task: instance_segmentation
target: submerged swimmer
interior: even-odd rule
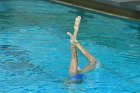
[[[69,82],[66,83],[82,83],[83,79],[83,73],[89,72],[90,71],[94,69],[95,67],[96,61],[94,57],[85,50],[82,46],[77,40],[76,37],[77,39],[77,35],[79,28],[79,26],[81,18],[82,17],[78,16],[75,21],[74,29],[74,33],[73,35],[69,32],[67,32],[67,35],[69,35],[71,39],[70,41],[71,45],[71,56],[72,56],[70,65],[69,70],[70,77],[69,78]],[[86,65],[83,69],[79,70],[78,69],[78,61],[76,48],[78,48],[80,51],[88,61],[89,62],[88,65]]]

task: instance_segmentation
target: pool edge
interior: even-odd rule
[[[122,18],[135,21],[140,22],[140,19],[135,18],[122,15],[111,13],[104,11],[102,11],[100,10],[87,7],[75,4],[61,0],[51,0],[52,2],[56,2],[57,3],[66,5],[71,6],[72,6],[84,9],[95,12],[105,14],[110,16],[114,16],[120,18]]]

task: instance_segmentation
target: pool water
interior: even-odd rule
[[[73,7],[62,5],[45,0],[1,0],[0,3],[0,93],[140,93],[140,28],[140,22],[132,21],[114,17]],[[70,51],[69,36],[66,35],[67,30],[73,33],[73,24],[76,16],[80,15],[82,18],[78,35],[78,40],[98,61],[97,68],[93,71],[84,75],[84,80],[82,84],[69,84],[67,85],[63,83],[63,80],[68,77],[68,70],[70,62],[71,56]],[[79,64],[80,68],[84,67],[88,62],[82,55],[79,50],[78,52]]]

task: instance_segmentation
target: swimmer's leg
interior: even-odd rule
[[[88,61],[89,62],[88,65],[83,68],[80,72],[81,73],[89,72],[90,71],[94,69],[95,68],[96,60],[96,59],[83,48],[79,42],[78,42],[75,44],[77,48],[78,48]]]
[[[69,72],[71,74],[76,74],[78,71],[77,66],[78,68],[78,60],[77,55],[76,46],[72,44],[71,45],[71,53],[72,57],[70,65]],[[67,33],[71,38],[70,42],[72,42],[76,40],[78,31],[79,30],[79,26],[81,18],[79,15],[77,18],[76,16],[74,27],[74,34],[72,37],[71,33],[67,32],[69,33]]]
[[[70,40],[71,44],[72,58],[70,67],[69,72],[76,73],[77,73],[78,70],[77,69],[78,63],[76,51],[76,47],[77,47],[89,62],[89,64],[83,68],[80,72],[83,73],[93,70],[95,67],[96,62],[95,58],[84,49],[76,39],[77,33],[79,29],[79,26],[81,18],[82,17],[78,16],[75,21],[74,30],[74,35],[73,35],[69,32],[66,33],[71,37],[71,42]]]
[[[76,49],[76,46],[75,46],[71,44],[71,56],[72,56],[69,70],[69,74],[76,74],[78,71],[77,66],[78,68],[78,61]]]

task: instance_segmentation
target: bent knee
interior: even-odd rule
[[[95,60],[91,60],[89,64],[92,65],[96,65],[97,61]]]

